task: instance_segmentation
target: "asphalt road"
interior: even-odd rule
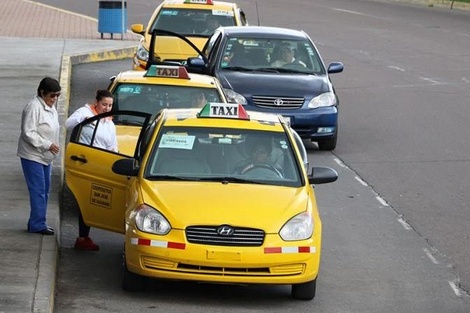
[[[332,77],[340,97],[340,133],[335,153],[320,152],[310,144],[310,156],[314,165],[330,165],[341,173],[338,182],[317,188],[324,229],[323,257],[317,295],[313,302],[292,302],[285,287],[253,287],[200,285],[181,283],[156,283],[144,294],[125,294],[120,289],[120,256],[122,245],[121,236],[93,230],[93,237],[100,241],[102,249],[99,253],[80,254],[71,249],[76,232],[73,210],[65,210],[56,312],[128,312],[130,308],[144,312],[159,310],[171,312],[233,312],[264,311],[283,312],[287,310],[327,312],[470,312],[470,304],[465,290],[470,290],[470,228],[467,224],[470,217],[468,188],[470,177],[468,134],[470,66],[469,13],[441,9],[353,0],[335,0],[299,1],[259,0],[257,4],[262,24],[305,29],[316,42],[326,62],[344,61],[345,71]],[[72,84],[72,104],[81,105],[92,98],[95,90],[107,86],[107,77],[118,71],[130,68],[130,60],[116,63],[75,66]],[[255,5],[249,1],[237,1],[245,10],[251,23],[256,25]]]

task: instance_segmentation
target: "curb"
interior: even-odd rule
[[[60,218],[57,218],[55,224],[56,236],[43,236],[41,244],[41,250],[39,258],[38,271],[39,273],[34,296],[33,313],[53,313],[54,309],[56,278],[59,257],[60,237]],[[72,66],[78,64],[117,60],[129,58],[133,57],[136,47],[134,45],[129,47],[111,50],[102,50],[83,54],[71,55],[64,55],[61,62],[59,80],[63,94],[66,96],[58,101],[57,108],[61,125],[64,125],[68,112],[70,101],[70,90]],[[59,204],[58,208],[59,216],[62,203],[60,196],[64,186],[64,157],[63,152],[61,150],[60,165],[54,167],[54,179],[58,184]],[[63,127],[60,134],[60,145],[65,148],[66,140],[66,131]]]

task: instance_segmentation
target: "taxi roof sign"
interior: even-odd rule
[[[213,1],[211,0],[185,0],[184,3],[187,4],[204,4],[213,5]]]
[[[144,77],[161,77],[172,78],[185,79],[189,79],[189,75],[185,67],[183,66],[158,65],[151,65],[147,71],[144,75]]]
[[[198,117],[205,117],[209,118],[213,117],[222,118],[227,118],[238,119],[249,120],[249,117],[245,109],[241,104],[227,103],[207,103],[202,109],[199,113]]]

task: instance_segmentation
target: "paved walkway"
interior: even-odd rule
[[[73,39],[91,39],[89,40],[101,39],[101,35],[98,31],[98,20],[90,17],[66,11],[29,0],[1,0],[0,21],[0,36],[13,37],[31,37]],[[122,40],[131,41],[139,40],[139,36],[130,32],[127,32],[122,36]],[[121,40],[121,32],[113,35],[113,40]],[[103,34],[105,39],[110,38],[110,34]]]
[[[48,223],[56,229],[56,236],[46,236],[31,234],[26,231],[26,226],[29,215],[29,196],[16,152],[22,108],[35,94],[40,80],[45,76],[59,78],[63,91],[57,105],[62,126],[68,111],[71,70],[73,64],[125,58],[131,58],[139,37],[133,33],[115,34],[113,39],[106,33],[103,40],[98,30],[98,20],[26,0],[1,0],[0,21],[0,92],[2,100],[0,104],[0,158],[2,162],[0,185],[0,260],[0,313],[53,312],[56,272],[60,234],[60,222],[59,199],[63,175],[61,161],[54,162],[53,179],[48,210]],[[65,149],[65,129],[63,129],[61,141],[62,154]]]

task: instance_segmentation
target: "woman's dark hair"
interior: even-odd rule
[[[50,77],[46,77],[41,80],[37,90],[37,95],[39,96],[43,96],[43,95],[57,92],[61,91],[61,87],[59,83],[56,79]]]
[[[96,94],[96,98],[94,98],[98,101],[100,101],[104,98],[113,98],[113,94],[110,91],[106,90],[97,90]]]

